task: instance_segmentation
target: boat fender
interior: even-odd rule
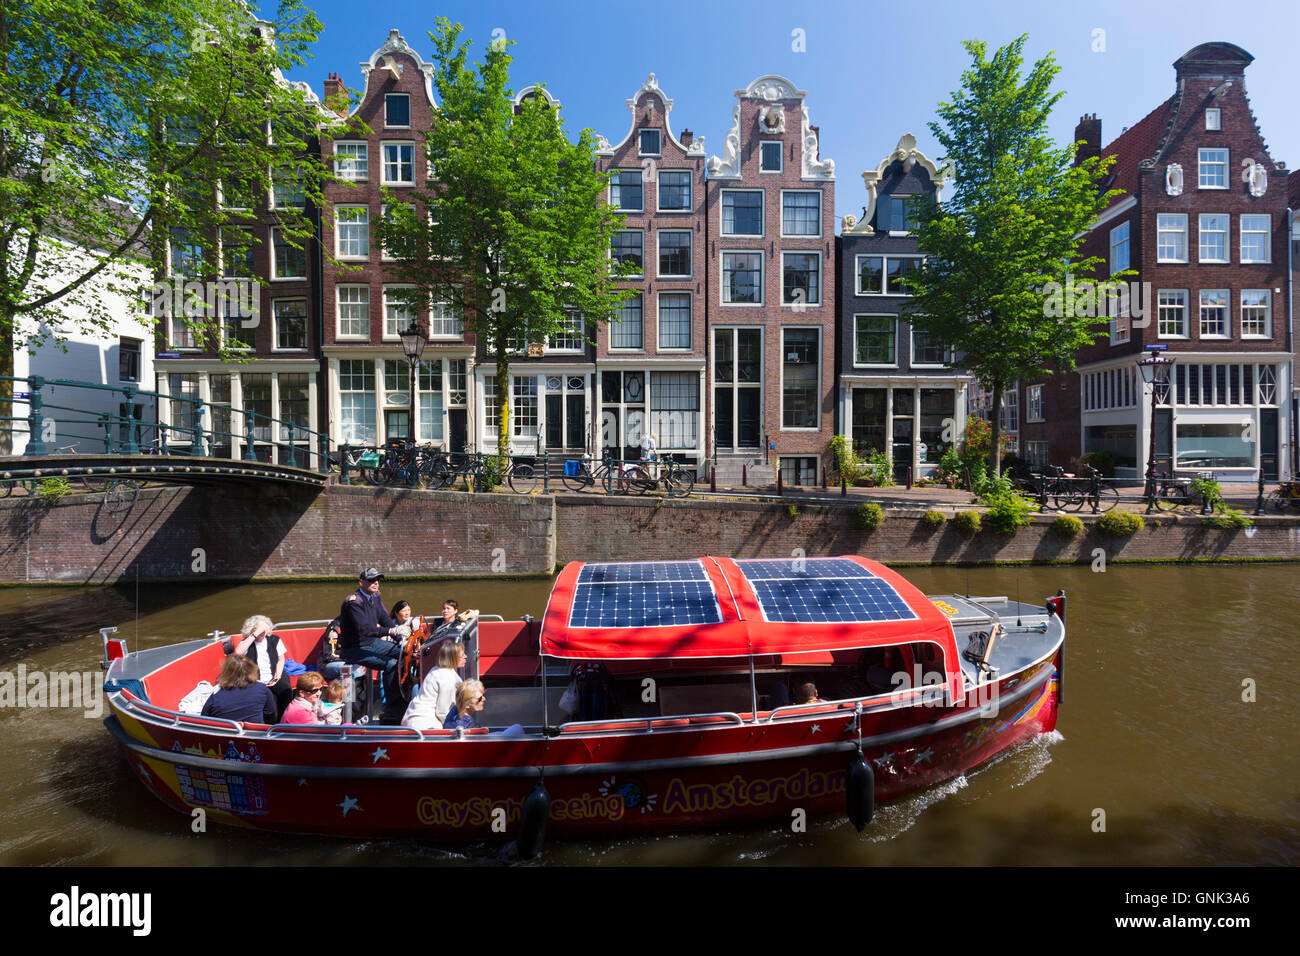
[[[550,797],[543,783],[540,779],[523,803],[519,833],[517,842],[519,859],[531,860],[540,854],[544,843],[545,829],[549,813]]]
[[[858,831],[862,832],[867,824],[871,822],[874,812],[874,774],[869,764],[863,758],[859,752],[846,771],[846,812],[849,819]]]

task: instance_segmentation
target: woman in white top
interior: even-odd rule
[[[422,682],[419,693],[412,699],[402,719],[402,725],[421,730],[442,729],[442,723],[455,700],[456,691],[463,679],[455,671],[465,665],[467,659],[463,644],[452,641],[445,641],[439,650],[438,667],[427,674]]]
[[[278,636],[272,633],[272,621],[264,615],[254,615],[247,619],[241,629],[242,640],[235,649],[235,653],[249,658],[257,663],[259,671],[259,680],[271,690],[281,715],[293,697],[293,690],[284,673],[286,651]]]

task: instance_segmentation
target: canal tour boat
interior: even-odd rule
[[[558,574],[541,620],[474,619],[462,637],[470,653],[466,676],[484,681],[486,702],[478,729],[426,731],[372,723],[332,726],[240,723],[182,713],[178,703],[202,681],[214,681],[230,644],[217,632],[205,639],[128,653],[124,643],[105,635],[110,730],[141,784],[166,804],[185,814],[202,807],[210,819],[240,826],[351,838],[411,837],[460,842],[517,840],[522,856],[537,852],[544,835],[574,837],[659,832],[792,819],[792,813],[845,813],[861,831],[876,806],[957,776],[1055,728],[1063,687],[1064,591],[1036,606],[998,597],[926,596],[895,572],[867,558],[848,556],[789,560],[719,558],[627,563],[570,563]],[[313,667],[322,643],[324,621],[277,625],[289,656]],[[606,713],[590,720],[575,703],[599,676]],[[420,672],[434,665],[439,640],[419,648]]]

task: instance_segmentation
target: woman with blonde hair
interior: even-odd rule
[[[412,699],[402,719],[402,724],[420,731],[442,729],[444,720],[456,701],[456,691],[463,681],[456,670],[466,662],[465,646],[458,642],[447,640],[440,646],[438,656],[438,667],[430,671],[423,680],[418,693]]]
[[[277,710],[275,701],[268,687],[257,679],[259,675],[257,664],[247,657],[233,654],[225,658],[218,679],[218,690],[207,699],[201,711],[202,716],[215,717],[239,721],[272,724],[276,722]]]
[[[456,703],[448,713],[442,728],[450,730],[475,728],[481,726],[473,715],[482,711],[485,706],[484,684],[477,680],[467,680],[462,682],[456,692]]]
[[[272,633],[272,621],[264,615],[252,615],[244,622],[241,632],[242,639],[234,650],[237,655],[245,656],[256,663],[259,673],[258,680],[269,688],[274,697],[277,707],[277,714],[282,713],[289,703],[293,692],[288,679],[284,674],[285,650],[278,636]]]

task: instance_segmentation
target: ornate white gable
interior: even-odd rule
[[[689,147],[683,145],[671,131],[670,116],[674,101],[665,95],[659,87],[655,74],[651,72],[633,96],[625,101],[631,117],[631,123],[628,132],[618,144],[611,145],[608,139],[597,133],[597,155],[610,155],[627,143],[636,130],[638,118],[637,104],[645,94],[652,93],[661,99],[664,107],[664,128],[669,139],[689,156],[704,156],[704,136],[695,136]]]
[[[805,100],[807,92],[799,89],[788,79],[780,75],[770,74],[755,79],[745,89],[736,91],[737,100],[756,99],[771,104],[760,108],[760,134],[784,132],[788,128],[786,108],[775,101],[792,99]],[[819,138],[817,132],[812,128],[807,107],[801,103],[802,178],[806,180],[834,180],[834,160],[819,158]],[[733,108],[732,125],[724,142],[724,157],[710,157],[707,166],[710,178],[738,178],[740,174],[741,137],[740,132],[740,102]]]
[[[864,216],[860,223],[854,216],[844,216],[842,234],[873,235],[875,230],[870,225],[877,201],[877,187],[891,163],[898,161],[903,163],[906,172],[919,163],[928,174],[935,188],[936,201],[941,200],[943,188],[952,177],[953,172],[950,166],[939,168],[916,147],[916,140],[913,134],[905,133],[900,138],[895,150],[883,159],[875,170],[864,171],[862,175],[867,191],[867,203]]]
[[[362,61],[360,65],[363,76],[367,84],[371,72],[378,68],[386,71],[400,73],[400,65],[390,58],[393,53],[401,53],[413,59],[425,79],[425,90],[430,107],[437,109],[432,88],[432,79],[434,72],[434,65],[430,62],[425,61],[415,49],[411,47],[397,29],[393,28],[384,44],[374,51],[367,61]]]

